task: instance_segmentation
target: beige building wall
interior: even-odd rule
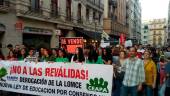
[[[115,14],[117,17],[117,22],[121,24],[124,24],[125,26],[126,20],[126,0],[118,0],[117,3],[118,4],[116,10],[115,9]]]
[[[110,0],[104,0],[104,18],[108,18],[109,16],[108,17],[109,10],[108,1]]]
[[[166,42],[166,26],[165,28],[166,24],[166,19],[153,19],[155,20],[150,20],[149,24],[149,28],[150,32],[148,33],[150,33],[149,37],[149,41],[152,46],[160,47],[165,46]]]
[[[128,34],[128,27],[126,22],[127,22],[126,14],[127,12],[126,6],[127,4],[126,0],[108,0],[104,1],[104,21],[103,25],[104,31],[113,37],[119,38],[120,34],[125,34],[127,38]]]

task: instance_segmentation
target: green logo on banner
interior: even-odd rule
[[[108,83],[106,80],[105,82],[103,78],[98,79],[100,78],[93,78],[95,79],[91,79],[90,78],[89,83],[86,84],[86,86],[87,90],[96,92],[109,93],[108,87]]]
[[[2,77],[4,77],[8,74],[6,69],[3,67],[1,68],[0,69],[0,80],[2,81],[6,81],[2,79],[4,78]]]

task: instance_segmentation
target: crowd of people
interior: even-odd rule
[[[7,47],[9,50],[8,56],[5,57],[2,53],[1,48],[0,51],[0,60],[20,61],[31,62],[31,61],[36,62],[69,62],[89,64],[99,64],[112,65],[113,67],[113,89],[112,96],[170,96],[170,61],[169,63],[170,58],[165,55],[166,52],[170,52],[170,46],[166,48],[155,48],[148,45],[149,46],[137,45],[133,45],[135,46],[125,48],[124,46],[120,45],[113,46],[104,48],[100,48],[100,47],[97,48],[92,45],[85,46],[84,48],[79,48],[81,47],[76,48],[75,54],[70,54],[72,53],[67,52],[67,50],[63,48],[51,49],[43,48],[36,49],[33,47],[27,48],[24,46],[16,45],[14,49],[10,43]]]

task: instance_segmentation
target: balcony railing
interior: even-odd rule
[[[100,9],[104,10],[104,4],[103,3],[95,2],[93,1],[95,0],[87,0],[88,4],[89,4],[93,6],[95,6]]]
[[[0,1],[0,12],[6,12],[4,13],[9,12],[10,3],[9,0],[3,0],[5,1]]]
[[[29,1],[19,0],[17,4],[16,2],[16,6],[17,16],[27,16],[28,17],[29,15],[29,18],[32,18],[45,19],[50,17],[50,9],[45,8],[41,6],[39,7],[35,7],[31,6],[30,2]]]
[[[113,6],[113,8],[117,8],[117,0],[109,0],[109,4]]]
[[[121,24],[117,22],[113,22],[113,26],[112,24],[113,28],[112,26],[113,30],[113,34],[114,33],[117,35],[121,34],[119,33],[123,33],[127,35],[128,35],[128,27],[125,25]]]
[[[57,10],[55,10],[51,8],[51,12],[49,13],[51,13],[51,17],[58,18],[62,17],[61,16],[61,10],[58,6],[58,8],[55,9]]]
[[[31,6],[29,1],[19,0],[20,1],[16,4],[17,8],[16,11],[17,9],[17,16],[22,16],[28,18],[40,20],[44,20],[47,21],[47,20],[51,22],[61,22],[65,20],[63,19],[67,19],[67,21],[72,21],[72,17],[69,18],[69,15],[68,18],[64,12],[61,12],[65,10],[61,10],[61,8],[60,7],[56,8],[52,8],[52,7],[48,9],[42,6],[38,7],[40,8],[35,8]],[[60,18],[61,17],[63,18]]]
[[[57,23],[66,24],[68,25],[66,26],[70,25],[76,27],[81,27],[87,29],[91,30],[90,31],[95,29],[95,28],[94,24],[86,24],[87,21],[82,18],[84,17],[80,17],[79,20],[75,15],[74,17],[73,12],[69,12],[69,10],[67,9],[55,8],[57,9],[50,8],[48,9],[43,7],[37,8],[32,8],[29,1],[23,0],[19,0],[17,4],[16,2],[16,10],[17,16],[23,17],[26,18],[34,19],[42,21]],[[98,25],[96,26],[97,28],[98,30]]]
[[[82,24],[83,24],[83,17],[80,18],[80,16],[77,21],[77,23]]]

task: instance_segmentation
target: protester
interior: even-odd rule
[[[14,55],[13,51],[9,51],[9,53],[7,57],[7,60],[16,60],[16,56]]]
[[[89,64],[95,64],[97,62],[98,56],[96,52],[97,51],[95,51],[93,46],[88,46],[86,50],[87,50],[87,54],[88,54],[86,57],[86,63]]]
[[[122,88],[122,83],[124,76],[125,71],[124,73],[125,69],[122,67],[124,66],[122,66],[126,59],[126,55],[125,51],[120,51],[119,56],[119,60],[116,64],[112,64],[114,65],[114,77],[113,81],[114,79],[113,83],[114,87],[112,96],[120,96],[121,86]]]
[[[24,61],[27,62],[38,62],[38,58],[34,55],[35,51],[34,48],[30,48],[29,50],[29,54],[28,55],[25,59]]]
[[[71,62],[80,63],[86,62],[85,61],[85,59],[83,53],[83,49],[79,47],[76,48],[76,52],[72,57]]]
[[[88,57],[90,50],[89,46],[85,46],[83,52],[83,53],[85,60],[85,64],[87,62],[88,58]]]
[[[145,50],[143,48],[141,44],[139,44],[137,51],[137,57],[142,59],[143,57],[142,56]]]
[[[48,50],[44,48],[43,52],[44,51],[43,55],[44,54],[41,58],[41,62],[45,62],[50,61],[50,58]]]
[[[102,57],[104,62],[104,64],[108,65],[112,65],[112,58],[111,49],[108,47],[104,49]]]
[[[55,61],[55,60],[57,57],[58,56],[57,53],[56,49],[52,49],[52,55],[50,57],[50,61]]]
[[[145,95],[146,96],[153,96],[153,89],[155,88],[156,84],[156,79],[157,75],[156,77],[157,73],[156,70],[157,70],[156,66],[152,59],[150,57],[151,54],[150,51],[145,51],[144,54],[144,61],[145,75],[145,82],[143,86],[144,91]]]
[[[160,58],[160,63],[159,61],[160,67],[160,71],[159,69],[160,73],[160,85],[162,85],[165,78],[165,66],[167,63],[165,60],[164,56],[163,56],[161,57]]]
[[[13,51],[14,54],[17,58],[20,53],[19,50],[20,52],[20,46],[19,45],[15,45],[15,47]]]
[[[65,49],[61,48],[58,50],[58,56],[55,60],[55,62],[69,62],[68,58],[67,57]]]
[[[23,47],[23,49],[21,49],[19,53],[18,58],[19,61],[23,61],[26,57],[26,51]]]
[[[8,44],[7,47],[9,50],[9,51],[13,51],[13,45],[12,44]]]
[[[114,47],[113,45],[112,50],[112,61],[115,65],[116,62],[118,62],[119,52],[119,48],[118,47]]]
[[[98,48],[97,55],[98,53],[98,57],[96,63],[97,64],[104,64],[104,61],[102,57],[103,52],[101,48]]]
[[[170,96],[170,63],[169,61],[165,67],[166,79],[166,85],[165,96]]]
[[[137,51],[135,48],[136,47],[131,47],[129,51],[129,55],[130,57],[124,62],[123,66],[125,69],[125,73],[123,81],[123,83],[121,91],[121,96],[137,96],[137,92],[141,90],[142,88],[142,84],[145,80],[144,64],[142,60],[136,57]]]
[[[39,57],[38,58],[40,62],[41,62],[45,61],[43,60],[44,56],[44,48],[40,48],[39,51]]]

